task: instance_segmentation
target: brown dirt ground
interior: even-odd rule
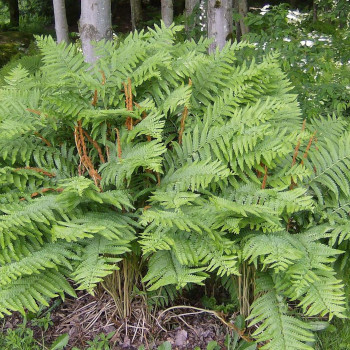
[[[224,349],[224,340],[228,331],[221,321],[214,316],[207,313],[189,309],[179,309],[166,311],[159,319],[160,312],[146,315],[146,310],[141,299],[132,302],[132,316],[126,321],[121,321],[116,315],[113,299],[105,291],[96,297],[81,292],[77,299],[67,298],[64,302],[51,312],[53,324],[44,334],[46,344],[51,344],[59,335],[68,333],[70,337],[67,349],[71,349],[75,346],[83,350],[87,345],[87,341],[93,340],[95,336],[102,333],[107,334],[111,332],[115,332],[111,342],[111,349],[137,350],[142,343],[146,349],[155,349],[166,340],[172,344],[172,349],[193,349],[197,346],[204,350],[210,341],[214,340]],[[16,313],[7,319],[4,328],[15,328],[22,320],[20,314]],[[36,327],[32,327],[37,338],[41,339],[42,331]]]

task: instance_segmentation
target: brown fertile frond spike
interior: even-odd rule
[[[298,156],[300,145],[301,144],[300,137],[299,138],[297,144],[294,151],[292,163],[292,168],[295,165],[297,156]],[[301,133],[305,130],[306,124],[306,119],[304,119],[302,126]]]
[[[128,83],[123,83],[125,96],[125,104],[128,111],[132,111],[133,109],[132,91],[131,80],[132,79],[128,78]],[[133,128],[133,121],[131,117],[129,117],[131,116],[127,117],[126,122],[125,124],[128,130],[132,130]]]
[[[35,192],[31,194],[31,198],[33,198],[37,196],[45,193],[50,191],[59,192],[59,193],[63,191],[63,188],[56,188],[58,189],[50,188],[44,188],[38,192]]]
[[[304,155],[303,153],[303,158],[306,159],[308,155],[309,149],[310,151],[311,146],[316,134],[316,130],[313,135],[310,138],[306,149]],[[304,164],[304,162],[302,159],[301,164]]]
[[[78,125],[75,129],[75,138],[78,151],[80,158],[80,163],[78,167],[78,172],[81,177],[82,173],[81,167],[84,166],[87,171],[88,171],[89,175],[94,181],[95,185],[102,191],[100,184],[101,177],[95,169],[90,157],[88,155],[85,142],[84,136],[84,132],[82,128],[82,124],[80,119],[78,123]]]
[[[106,148],[107,161],[109,161],[110,157],[110,153],[109,148],[107,145]]]
[[[49,177],[55,177],[56,175],[56,174],[48,172],[40,168],[35,167],[31,167],[27,166],[26,167],[13,169],[16,171],[23,170],[23,169],[27,170],[31,170],[42,174]]]
[[[304,119],[303,122],[302,127],[302,131],[301,129],[302,133],[305,129],[306,125],[306,119]]]
[[[297,188],[297,185],[294,181],[292,177],[291,182],[291,184],[289,188],[291,190],[293,190],[296,186]]]
[[[82,153],[81,146],[80,137],[78,133],[78,126],[75,126],[74,133],[75,142],[76,144],[79,156],[81,157]]]
[[[48,147],[52,147],[52,144],[45,138],[39,133],[38,132],[34,132],[34,134],[40,138],[43,142],[45,142]]]
[[[121,159],[122,157],[122,151],[121,147],[120,136],[119,129],[117,128],[115,128],[117,137],[117,146],[118,158]]]
[[[105,85],[106,81],[106,77],[104,71],[102,70],[100,70],[100,72],[102,76],[102,80],[101,85]]]
[[[267,171],[267,167],[265,164],[265,171],[263,180],[262,185],[262,187],[260,188],[264,189],[266,188],[267,174],[268,176]]]
[[[84,135],[86,136],[88,140],[94,147],[98,152],[100,160],[103,163],[105,163],[105,160],[100,147],[96,141],[92,139],[90,135],[84,130],[83,131]]]
[[[123,82],[124,91],[125,97],[125,105],[127,109],[128,106],[128,91],[126,83]]]
[[[260,172],[257,168],[256,170],[257,172],[257,176],[259,179],[262,175],[261,170]],[[262,167],[265,165],[261,162],[260,161],[260,166]]]
[[[58,189],[50,188],[43,188],[41,191],[41,193],[44,193],[50,191],[55,191],[61,193],[59,192],[63,192],[64,189],[62,188],[56,188]]]
[[[128,78],[128,90],[129,100],[129,104],[128,108],[129,110],[133,110],[132,101],[132,89],[131,80],[132,79]]]
[[[157,185],[160,186],[161,182],[160,176],[159,172],[156,172],[157,180]]]
[[[179,144],[182,144],[182,140],[183,134],[185,127],[185,122],[187,118],[188,114],[188,110],[187,106],[185,106],[182,116],[180,125],[179,138]]]
[[[96,106],[98,99],[98,93],[96,89],[95,88],[93,99],[91,103],[92,106]]]
[[[87,156],[86,144],[85,143],[83,131],[82,126],[81,120],[79,120],[78,123],[78,130],[81,143],[83,152],[84,157],[85,156]]]
[[[36,114],[40,116],[41,114],[41,112],[40,111],[28,108],[26,110],[32,113]]]

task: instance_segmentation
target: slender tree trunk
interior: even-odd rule
[[[142,19],[142,11],[141,0],[130,0],[131,14],[132,29],[133,31],[137,29],[138,26]]]
[[[245,24],[244,19],[246,16],[248,12],[248,4],[247,0],[238,0],[238,9],[240,16],[241,14],[240,24],[240,28],[241,34],[242,36],[248,33],[249,31],[249,27]]]
[[[10,26],[13,27],[18,27],[19,25],[19,9],[18,0],[7,0],[8,8],[9,6],[10,20]]]
[[[316,2],[315,1],[315,0],[313,2],[313,22],[316,22],[318,19],[317,9],[318,7]]]
[[[200,0],[186,0],[185,5],[185,14],[186,22],[185,20],[186,32],[189,33],[195,27],[197,20],[191,17],[193,12],[194,8],[199,5]]]
[[[236,33],[236,38],[237,42],[240,42],[242,34],[241,30],[240,21],[239,19],[235,21]],[[238,0],[234,0],[234,9],[236,13],[239,13],[239,5]]]
[[[97,57],[94,52],[93,42],[103,40],[111,40],[112,36],[111,7],[111,0],[81,0],[81,14],[79,26],[79,30],[82,44],[82,47],[86,62],[92,62],[96,61]]]
[[[226,39],[232,35],[232,0],[208,0],[208,37],[213,39],[213,41],[209,48],[209,52],[213,52],[217,48],[222,49],[226,43]]]
[[[55,21],[55,28],[57,40],[59,44],[62,40],[69,44],[69,34],[67,20],[66,14],[65,1],[63,0],[53,0],[54,13]]]
[[[161,11],[162,19],[164,23],[167,27],[169,27],[173,21],[173,1],[171,0],[161,0]]]

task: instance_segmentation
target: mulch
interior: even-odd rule
[[[145,349],[155,349],[166,340],[172,344],[172,349],[193,349],[197,346],[201,349],[206,349],[209,342],[214,340],[224,349],[224,340],[228,330],[215,316],[202,311],[192,310],[190,308],[162,310],[152,314],[148,312],[142,299],[137,299],[132,302],[131,315],[128,320],[122,320],[118,318],[113,299],[105,292],[101,292],[98,296],[94,296],[80,292],[77,299],[68,298],[61,304],[51,311],[52,326],[44,333],[45,343],[50,344],[59,336],[66,333],[70,335],[67,350],[77,347],[82,350],[88,347],[88,341],[92,341],[96,336],[102,333],[107,334],[113,331],[114,335],[111,340],[111,349],[137,350],[140,345],[144,345]],[[4,331],[8,328],[14,328],[23,321],[19,313],[15,313],[6,319]],[[42,330],[37,327],[32,327],[36,336],[41,340]]]

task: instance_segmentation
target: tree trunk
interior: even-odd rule
[[[195,26],[197,22],[197,19],[193,18],[192,15],[194,8],[199,5],[200,0],[186,0],[185,5],[185,19],[186,32],[188,33],[192,31]]]
[[[313,22],[316,22],[318,20],[317,9],[317,5],[315,1],[315,0],[313,2]]]
[[[232,35],[232,0],[208,0],[208,37],[213,39],[213,41],[209,48],[209,52],[213,52],[217,48],[222,49],[226,43],[226,39]]]
[[[238,9],[240,16],[241,14],[240,24],[240,28],[241,34],[242,36],[248,33],[249,31],[249,27],[244,23],[244,19],[246,16],[248,12],[248,5],[247,0],[238,0]]]
[[[161,11],[162,19],[165,25],[168,27],[172,24],[173,20],[173,1],[171,0],[161,0]]]
[[[131,14],[132,29],[133,31],[137,29],[138,26],[142,19],[142,11],[141,0],[130,0]]]
[[[19,9],[18,0],[7,0],[8,8],[9,6],[10,20],[10,26],[13,27],[19,27]]]
[[[79,26],[80,37],[82,43],[82,47],[86,62],[92,62],[96,61],[97,57],[94,52],[93,42],[103,40],[111,40],[112,38],[111,6],[111,0],[81,0],[81,14]]]
[[[240,25],[240,21],[239,19],[235,21],[236,33],[236,38],[237,42],[240,42],[242,34]],[[239,5],[238,0],[234,0],[234,9],[236,13],[239,13]]]
[[[67,21],[66,14],[65,1],[63,0],[53,0],[54,13],[55,23],[55,28],[57,40],[59,44],[62,40],[69,44],[69,34]]]

